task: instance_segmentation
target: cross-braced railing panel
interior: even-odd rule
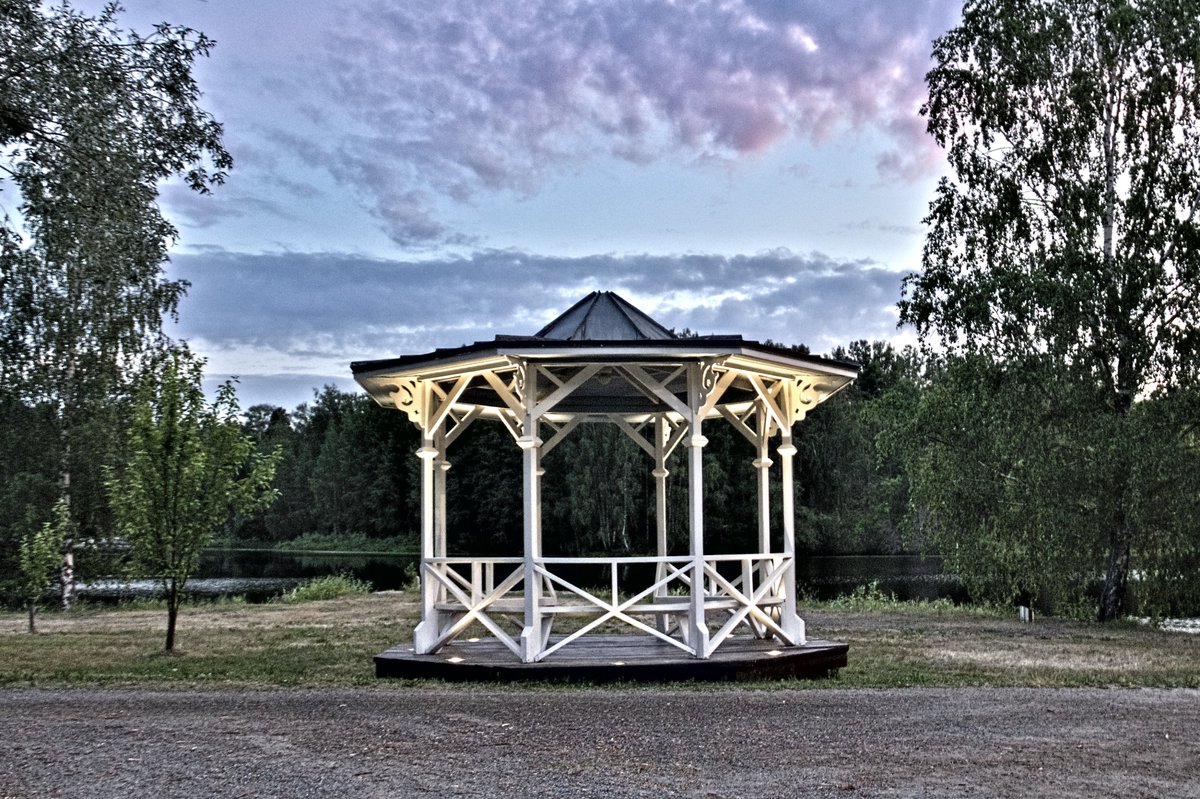
[[[438,608],[453,613],[450,620],[439,629],[429,651],[435,651],[458,636],[474,622],[478,622],[515,654],[520,654],[520,646],[513,636],[503,629],[489,611],[500,613],[508,611],[498,603],[524,582],[523,560],[514,558],[485,560],[462,558],[438,558],[427,560],[423,565],[422,579],[430,580],[438,591]],[[501,580],[496,581],[496,568],[501,567]]]
[[[647,606],[643,600],[665,594],[671,583],[679,580],[692,565],[690,558],[627,557],[623,558],[558,558],[541,560],[536,571],[552,585],[556,585],[585,601],[578,610],[572,605],[571,610],[600,613],[596,618],[541,652],[537,659],[545,658],[608,621],[615,619],[689,652],[694,651],[687,644],[649,625],[632,615],[638,612],[654,612],[653,604]],[[546,565],[608,565],[610,573],[610,588],[608,601],[591,591],[578,586],[549,570]],[[622,565],[640,564],[660,564],[660,574],[651,584],[626,599],[621,599],[619,569]]]
[[[774,637],[791,646],[798,643],[781,622],[780,612],[791,555],[757,553],[751,554],[706,556],[699,564],[689,556],[588,558],[536,558],[533,570],[539,598],[536,614],[543,640],[535,659],[541,661],[609,622],[619,622],[699,657],[708,657],[743,623],[758,637]],[[436,633],[433,650],[444,645],[478,622],[515,654],[521,655],[519,637],[504,629],[500,621],[522,619],[527,611],[524,594],[526,574],[523,558],[436,558],[427,560],[423,572],[437,591],[437,609],[449,616]],[[705,617],[699,626],[708,627],[708,614],[724,614],[714,633],[704,641],[690,640],[693,584],[704,587],[699,603]],[[604,570],[606,578],[602,587],[584,587],[563,573],[581,567]],[[561,616],[594,617],[552,643],[550,633],[553,621]],[[636,566],[654,566],[654,578],[623,586],[622,572]]]

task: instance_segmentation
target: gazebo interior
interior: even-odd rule
[[[355,378],[381,406],[402,411],[421,430],[421,618],[411,648],[418,656],[435,653],[478,624],[523,664],[539,663],[615,621],[699,659],[708,659],[739,630],[786,648],[806,644],[805,624],[796,613],[793,475],[793,425],[856,377],[857,365],[809,356],[733,336],[678,337],[614,293],[594,291],[532,336],[506,336],[434,353],[352,363]],[[541,515],[542,458],[583,424],[613,424],[643,449],[654,483],[657,550],[654,554],[613,553],[598,557],[544,557]],[[523,551],[507,557],[464,557],[447,551],[447,451],[469,426],[481,419],[504,426],[522,453]],[[757,538],[756,551],[720,555],[706,552],[703,469],[705,423],[730,425],[752,443],[757,484]],[[667,500],[668,458],[679,446],[686,449],[687,552],[668,550]],[[578,585],[572,578],[582,565],[604,574],[603,587]],[[780,508],[771,511],[771,470],[777,470]],[[566,631],[554,632],[558,617],[575,617]],[[632,573],[654,574],[632,584],[623,584]]]

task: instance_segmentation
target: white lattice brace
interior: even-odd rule
[[[723,418],[752,444],[758,447],[761,441],[761,436],[748,426],[745,420],[761,410],[753,406],[740,416],[736,414],[727,407],[723,406],[719,406],[717,410]]]
[[[524,579],[523,571],[517,568],[491,592],[476,602],[453,581],[439,571],[433,569],[431,573],[464,607],[464,615],[444,629],[440,630],[432,651],[435,651],[456,637],[474,621],[478,621],[515,654],[520,655],[520,645],[486,614],[486,610]],[[472,571],[480,565],[473,562]]]
[[[674,569],[667,575],[623,602],[618,603],[618,594],[614,593],[612,602],[608,602],[540,566],[538,570],[539,574],[604,611],[600,616],[543,651],[538,659],[543,659],[611,619],[619,619],[627,624],[652,635],[690,653],[695,654],[691,648],[682,642],[662,632],[627,614],[627,610],[655,591],[660,585],[664,585],[677,577],[680,569]],[[617,564],[611,564],[615,570]]]
[[[706,648],[706,657],[749,615],[780,638],[784,643],[795,646],[798,642],[757,605],[769,591],[776,576],[787,569],[787,558],[779,558],[765,581],[752,591],[749,596],[723,577],[713,564],[706,564],[705,570],[706,576],[716,584],[724,594],[737,600],[741,606],[712,638]]]
[[[652,458],[655,457],[656,452],[654,442],[648,441],[642,433],[640,428],[633,425],[620,414],[609,414],[607,417],[635,443]]]
[[[535,403],[534,414],[540,418],[581,386],[604,367],[595,363],[581,368],[573,375],[564,382],[560,383],[554,390]],[[539,369],[539,373],[555,380],[554,376],[544,369]]]
[[[506,383],[493,371],[483,372],[484,379],[503,402],[518,418],[523,417],[526,412],[523,397],[514,392],[514,388],[519,392],[519,379],[515,377],[512,381]],[[520,375],[520,365],[516,373]]]
[[[473,406],[467,412],[460,417],[456,416],[452,413],[450,418],[455,422],[454,426],[447,430],[446,435],[446,442],[447,446],[451,444],[477,419],[482,415],[482,406]]]
[[[574,415],[569,418],[556,429],[551,437],[542,444],[541,453],[543,457],[547,454],[560,443],[584,421],[584,416],[580,415]]]
[[[472,378],[468,376],[462,376],[457,379],[449,391],[445,391],[436,382],[430,381],[431,393],[431,399],[436,406],[428,411],[427,416],[426,429],[437,430],[450,413],[453,407],[470,383]],[[434,393],[437,397],[433,397]]]
[[[651,399],[662,403],[682,416],[689,418],[692,412],[687,404],[683,403],[667,388],[667,384],[672,380],[677,372],[672,375],[664,382],[655,379],[640,366],[633,364],[624,364],[614,367],[614,371],[623,376],[629,383]],[[694,365],[689,365],[689,370]]]

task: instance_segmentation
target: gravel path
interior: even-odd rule
[[[617,797],[958,796],[1200,797],[1200,691],[1070,689],[747,690],[729,686],[703,690],[546,690],[396,685],[354,690],[0,690],[0,797],[7,799],[54,797],[346,797]]]

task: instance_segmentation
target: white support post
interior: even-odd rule
[[[758,504],[758,552],[764,555],[771,553],[771,530],[770,471],[773,462],[769,456],[770,450],[770,437],[773,430],[773,421],[763,402],[760,398],[755,404],[757,421],[756,436],[757,456],[753,462],[757,474]],[[772,569],[772,562],[765,559],[759,562],[754,578],[760,586]],[[769,635],[768,631],[756,629],[756,634]],[[744,583],[745,590],[749,590],[749,583]]]
[[[523,452],[523,471],[524,607],[524,625],[520,638],[521,659],[526,663],[536,662],[544,647],[540,602],[541,596],[541,577],[535,571],[541,559],[540,500],[540,448],[542,443],[538,435],[538,417],[536,412],[537,388],[537,365],[526,362],[519,367],[524,370],[523,390],[521,398],[524,408],[522,435],[517,442]]]
[[[791,426],[781,426],[781,442],[776,451],[781,458],[781,472],[782,492],[781,507],[783,518],[783,553],[788,562],[782,574],[783,584],[783,604],[781,610],[780,626],[794,645],[804,645],[806,639],[804,622],[797,616],[796,609],[795,530],[793,468],[793,458],[797,451],[792,442]]]
[[[420,581],[422,600],[422,617],[414,632],[414,648],[417,654],[427,654],[434,650],[440,636],[441,620],[436,601],[441,592],[440,583],[429,573],[438,566],[429,560],[436,557],[436,460],[440,451],[435,444],[435,432],[423,424],[422,446],[416,453],[421,460],[422,501],[421,506],[421,564]],[[418,387],[420,395],[419,403],[422,410],[430,407],[430,388],[427,383],[421,382]]]
[[[757,429],[757,456],[753,463],[757,473],[759,552],[766,555],[771,552],[770,534],[771,530],[769,481],[770,477],[770,467],[774,464],[769,456],[771,419],[760,399],[756,403]]]
[[[444,431],[440,426],[433,438],[434,446],[437,450],[435,476],[435,498],[436,520],[434,535],[434,556],[440,558],[447,557],[447,473],[451,466],[447,458],[447,443]]]
[[[703,466],[702,451],[708,440],[702,435],[700,410],[704,403],[701,364],[690,364],[687,375],[689,417],[689,426],[687,442],[688,456],[689,553],[691,557],[691,578],[689,611],[686,628],[686,641],[694,656],[703,658],[707,656],[708,634],[705,610],[704,535],[703,502]]]
[[[655,417],[654,430],[654,452],[655,467],[652,474],[655,479],[655,505],[657,556],[664,559],[668,553],[667,494],[666,480],[669,474],[666,465],[667,424],[664,416],[660,414]],[[665,572],[665,564],[659,564],[659,573],[656,579],[661,579]],[[666,593],[666,587],[662,586],[662,592]]]

